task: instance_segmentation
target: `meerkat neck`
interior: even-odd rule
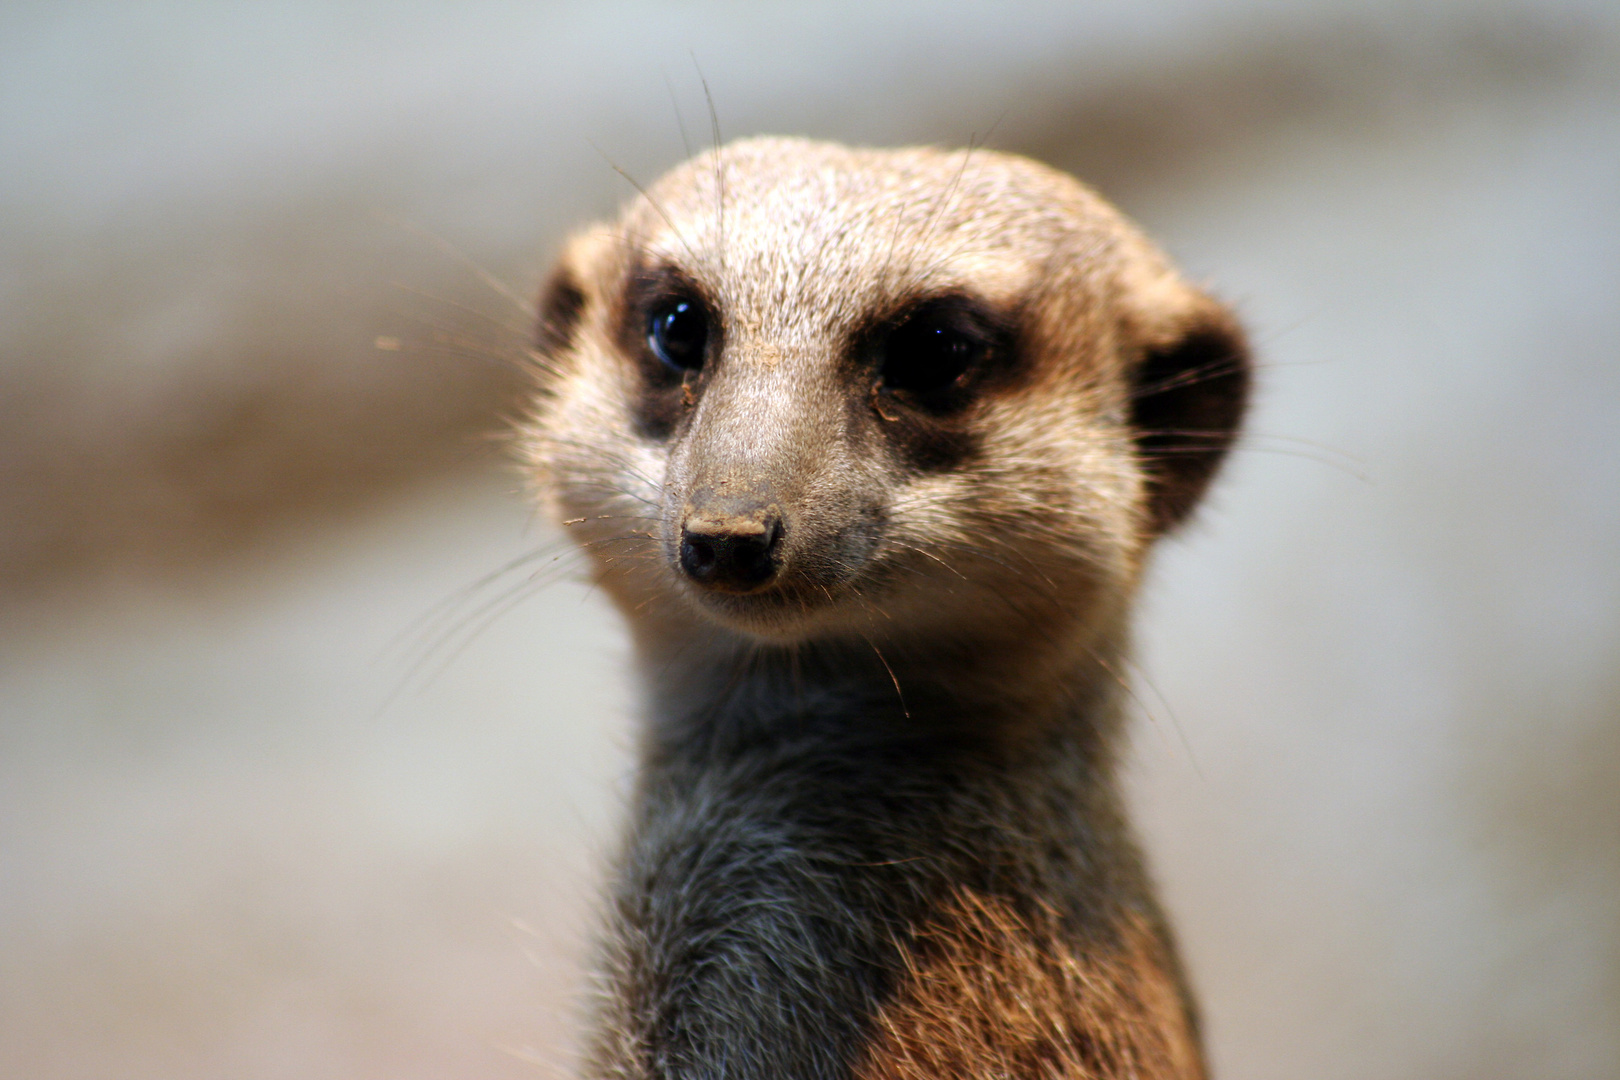
[[[638,635],[638,659],[643,678],[649,752],[672,749],[684,739],[710,740],[716,737],[791,738],[812,733],[827,739],[852,737],[870,741],[919,735],[948,736],[958,728],[984,751],[1012,751],[1055,730],[1090,736],[1082,740],[1111,746],[1120,726],[1128,637],[1122,618],[1095,627],[1046,626],[1038,633],[946,637],[932,640],[872,639],[769,645],[725,635],[691,631]]]
[[[979,759],[1010,764],[1029,753],[1045,759],[1056,745],[1106,766],[1122,720],[1122,690],[1115,663],[1093,655],[1057,668],[1047,658],[964,651],[944,655],[883,652],[862,642],[855,645],[744,649],[675,668],[662,662],[650,670],[644,752],[647,766],[684,759],[691,765],[710,763],[718,757],[756,753],[772,754],[789,745],[808,755],[820,745],[829,753],[850,745],[874,747],[928,738],[946,753],[970,754]]]
[[[1013,926],[1059,927],[1067,942],[1088,941],[1115,949],[1125,923],[1161,929],[1115,790],[1111,747],[1122,709],[1120,686],[1096,663],[1077,665],[1066,681],[1045,677],[1040,717],[1012,715],[1006,703],[954,699],[944,690],[960,680],[924,679],[920,656],[888,661],[852,647],[742,652],[731,660],[653,674],[655,709],[647,729],[630,836],[616,890],[607,966],[614,992],[599,1030],[598,1062],[646,1061],[651,1076],[727,1075],[724,1064],[745,1062],[741,1076],[822,1077],[861,1075],[883,1008],[898,999],[929,934],[953,935],[964,905],[996,911]],[[1004,686],[1020,674],[1003,670]]]

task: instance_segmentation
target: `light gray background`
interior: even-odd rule
[[[1610,5],[1178,2],[1157,5],[553,4],[7,5],[0,17],[0,1074],[33,1078],[548,1077],[568,1061],[578,958],[625,776],[629,705],[619,629],[565,554],[498,571],[553,544],[488,434],[515,405],[527,298],[563,234],[629,194],[608,159],[645,181],[668,166],[710,136],[700,68],[726,137],[770,130],[876,143],[981,141],[1038,155],[1094,180],[1246,317],[1263,365],[1251,432],[1197,524],[1162,550],[1143,608],[1133,798],[1202,996],[1218,1076],[1587,1078],[1620,1075],[1620,40]]]

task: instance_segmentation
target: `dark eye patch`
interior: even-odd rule
[[[929,412],[942,413],[958,409],[972,399],[974,387],[1012,358],[1012,332],[1007,320],[974,298],[950,295],[926,300],[877,325],[867,335],[868,351],[876,365],[878,392]]]
[[[647,342],[655,357],[670,368],[683,372],[701,369],[706,356],[710,320],[707,310],[699,299],[676,296],[662,300],[653,307],[648,317]]]
[[[957,383],[988,350],[987,344],[969,329],[958,326],[948,313],[925,313],[913,317],[895,329],[884,343],[880,377],[885,388],[921,396],[935,394]]]
[[[634,407],[640,429],[648,438],[665,439],[702,390],[712,358],[719,354],[723,327],[716,308],[702,288],[674,265],[639,268],[629,276],[619,310],[617,338],[624,355],[638,363],[640,389]]]
[[[627,282],[620,319],[620,343],[627,355],[644,359],[648,380],[670,385],[701,369],[718,350],[721,327],[717,313],[706,292],[677,267],[666,265],[636,270]]]
[[[977,453],[981,441],[971,405],[988,393],[1011,384],[1022,368],[1017,316],[966,293],[948,293],[911,300],[875,317],[852,339],[851,376],[864,391],[852,395],[851,408],[875,419],[882,438],[910,467],[925,472],[950,470]]]

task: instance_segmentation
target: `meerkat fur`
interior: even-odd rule
[[[706,152],[649,186],[614,223],[585,230],[568,243],[540,296],[537,389],[521,443],[539,497],[587,555],[593,578],[624,615],[633,638],[643,706],[637,779],[603,914],[595,999],[582,1070],[588,1078],[654,1079],[1199,1078],[1205,1074],[1195,1009],[1126,818],[1115,774],[1125,715],[1130,610],[1152,542],[1187,519],[1236,435],[1250,383],[1244,336],[1229,311],[1183,279],[1129,221],[1075,179],[1022,157],[979,150],[860,150],[803,140],[758,138]]]

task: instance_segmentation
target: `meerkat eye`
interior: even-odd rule
[[[695,370],[703,365],[709,333],[709,318],[702,304],[691,299],[674,299],[660,304],[651,311],[648,323],[648,343],[655,356],[666,365],[678,371]]]
[[[951,387],[983,359],[989,350],[988,341],[958,312],[949,308],[917,312],[892,331],[883,344],[880,376],[884,389],[928,396]]]

